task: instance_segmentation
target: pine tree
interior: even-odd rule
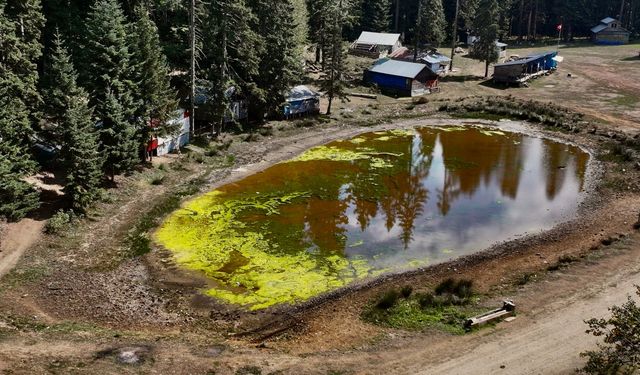
[[[487,78],[490,64],[498,61],[499,55],[495,42],[497,41],[499,34],[499,8],[497,0],[480,0],[477,13],[473,25],[479,39],[474,44],[474,54],[478,60],[485,62],[485,78]]]
[[[428,43],[433,47],[437,48],[441,45],[445,38],[445,30],[446,24],[444,10],[442,0],[420,0],[421,3],[419,9],[418,19],[416,31],[417,44],[419,45],[424,42]]]
[[[157,125],[160,133],[174,133],[176,129],[168,124],[177,107],[176,93],[172,89],[170,84],[168,63],[161,47],[157,27],[150,17],[148,10],[140,5],[135,12],[137,20],[133,26],[133,31],[134,45],[132,57],[132,64],[135,74],[135,80],[138,84],[136,100],[140,105],[136,116],[142,118],[144,123]],[[144,148],[149,137],[150,126],[143,126],[140,139]]]
[[[390,14],[391,8],[391,0],[364,0],[362,6],[361,23],[360,21],[361,26],[364,31],[385,32],[389,32],[391,18]]]
[[[203,41],[203,46],[205,57],[200,65],[205,67],[202,76],[208,77],[208,100],[205,110],[209,113],[221,132],[224,124],[224,117],[228,112],[230,101],[229,88],[234,87],[236,95],[247,96],[253,95],[256,89],[254,78],[258,73],[259,60],[258,55],[262,49],[261,40],[251,26],[255,22],[255,17],[246,4],[244,0],[213,0],[206,6],[205,14],[200,17],[204,20],[203,31],[207,36]]]
[[[0,9],[5,2],[4,12],[7,18],[12,21],[13,27],[12,38],[15,38],[16,47],[20,55],[13,63],[9,62],[11,71],[19,79],[19,83],[13,87],[14,95],[16,95],[26,104],[31,108],[36,108],[40,105],[41,100],[38,90],[38,82],[39,78],[38,74],[37,63],[42,55],[41,32],[45,21],[42,11],[40,0],[9,0],[0,2]],[[32,111],[30,115],[32,119],[37,120],[35,111]]]
[[[95,115],[102,123],[100,134],[101,149],[105,154],[105,170],[113,179],[115,174],[130,171],[139,161],[140,134],[137,130],[138,123],[134,116],[140,111],[140,103],[135,101],[133,93],[136,86],[132,79],[135,73],[132,65],[127,33],[130,27],[117,0],[98,0],[91,9],[87,25],[87,43],[83,59],[84,69],[84,81],[90,94],[90,105],[95,108]]]
[[[91,104],[95,106],[96,114],[100,119],[106,116],[107,98],[107,93],[115,97],[122,107],[123,114],[125,119],[131,118],[138,108],[134,100],[133,90],[136,86],[132,79],[134,72],[131,61],[131,54],[128,43],[128,37],[129,25],[117,0],[98,0],[91,8],[87,22],[86,39],[86,47],[82,62],[83,68],[81,72],[82,80],[91,97]]]
[[[138,155],[139,145],[136,127],[131,124],[127,119],[127,112],[121,103],[111,90],[107,89],[103,109],[102,122],[100,132],[100,139],[101,149],[104,153],[104,169],[113,181],[116,174],[127,172],[133,169],[138,162]]]
[[[308,29],[309,16],[307,6],[305,0],[292,0],[293,10],[293,19],[295,25],[293,43],[293,47],[296,51],[295,53],[302,61],[309,37],[309,27]]]
[[[326,59],[325,68],[322,73],[320,86],[328,98],[327,116],[331,114],[333,100],[337,98],[344,100],[347,98],[344,81],[346,52],[342,38],[342,33],[344,25],[348,23],[349,17],[348,9],[350,4],[345,0],[330,0],[324,12],[326,17],[327,31],[326,42],[324,55]]]
[[[133,48],[132,64],[135,68],[138,87],[138,95],[137,99],[141,104],[141,115],[148,119],[156,119],[163,123],[167,121],[177,106],[176,96],[170,84],[168,63],[161,47],[157,27],[151,19],[147,10],[140,6],[136,12],[138,18],[133,28],[136,41],[135,48]]]
[[[252,112],[256,114],[257,120],[262,120],[265,114],[273,116],[279,113],[285,100],[285,96],[302,71],[297,70],[300,66],[299,62],[302,57],[297,55],[295,47],[293,43],[295,26],[293,16],[294,9],[289,1],[249,0],[248,5],[258,17],[254,18],[255,24],[253,28],[262,38],[264,47],[260,52],[259,56],[260,60],[259,64],[260,68],[255,78],[258,90],[252,99]]]
[[[23,179],[36,169],[36,164],[31,159],[28,152],[31,141],[32,129],[25,100],[37,100],[37,93],[34,88],[38,78],[34,63],[30,58],[36,58],[37,54],[36,50],[25,51],[30,47],[25,33],[21,36],[17,35],[18,24],[8,17],[10,12],[5,12],[6,1],[0,0],[0,177],[0,215],[12,220],[18,220],[39,206],[39,194]],[[23,14],[21,22],[23,26],[28,23]]]
[[[95,201],[99,193],[103,174],[102,169],[102,159],[98,150],[98,136],[92,118],[92,113],[88,106],[88,98],[81,94],[69,98],[69,105],[63,123],[63,147],[61,151],[66,171],[66,182],[63,190],[69,198],[75,211],[83,214]]]
[[[59,138],[61,162],[66,178],[64,190],[75,211],[82,213],[93,203],[99,190],[102,176],[102,162],[98,149],[97,134],[91,111],[88,106],[88,98],[86,94],[77,84],[77,75],[67,51],[58,35],[54,41],[54,48],[51,58],[51,66],[48,70],[46,94],[49,104],[46,113],[48,118],[55,122]]]

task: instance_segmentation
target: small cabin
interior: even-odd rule
[[[496,49],[499,55],[499,59],[503,60],[507,58],[507,50],[508,44],[501,42],[497,41],[495,42],[496,48]],[[474,54],[473,48],[475,43],[479,40],[479,38],[475,36],[468,36],[467,41],[467,42],[469,49],[469,54],[472,55]]]
[[[438,75],[435,73],[425,64],[397,60],[385,59],[381,59],[364,73],[364,81],[370,84],[376,85],[384,92],[396,96],[407,96],[409,97],[418,96],[429,93],[438,89]]]
[[[293,87],[286,97],[286,103],[284,106],[283,113],[286,119],[310,115],[317,115],[320,111],[320,94],[303,85]]]
[[[439,75],[445,75],[447,71],[448,67],[451,62],[450,58],[438,52],[430,52],[419,57],[419,62],[426,64],[435,73]]]
[[[620,45],[629,43],[630,32],[624,28],[622,26],[619,21],[610,17],[606,18],[601,20],[599,25],[595,26],[591,29],[592,35],[592,41],[597,44],[606,45]]]
[[[168,121],[168,127],[174,130],[171,133],[160,136],[154,141],[153,146],[150,151],[153,151],[154,156],[160,156],[168,154],[181,148],[189,144],[190,138],[190,116],[189,112],[183,109],[179,109],[175,113],[173,118]]]
[[[377,59],[382,58],[394,53],[402,47],[401,38],[401,34],[371,32],[363,31],[357,41],[352,44],[350,48],[350,53],[353,55],[367,57]]]
[[[511,84],[512,83],[521,84],[531,79],[557,69],[558,63],[561,59],[556,52],[548,52],[540,54],[532,55],[511,61],[495,65],[493,78],[494,82]]]

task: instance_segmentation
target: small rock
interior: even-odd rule
[[[507,367],[505,365],[501,365],[500,367],[501,369],[505,369]]]
[[[508,317],[507,319],[506,317],[504,321],[508,323],[509,322],[511,322],[515,320],[517,318],[515,317]]]

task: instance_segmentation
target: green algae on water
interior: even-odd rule
[[[270,216],[279,214],[280,206],[307,196],[305,192],[293,193],[279,197],[260,196],[243,199],[225,200],[221,191],[214,191],[190,202],[168,219],[156,234],[157,240],[175,253],[177,262],[190,269],[200,271],[215,280],[220,286],[205,293],[231,303],[250,306],[251,310],[265,308],[276,304],[306,300],[313,296],[345,285],[350,282],[368,275],[370,270],[365,260],[359,259],[348,260],[341,256],[315,257],[304,251],[293,254],[273,253],[278,245],[272,243],[261,233],[246,230],[246,225],[238,219],[243,212],[250,211]]]

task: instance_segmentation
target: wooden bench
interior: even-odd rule
[[[465,329],[470,329],[474,327],[493,322],[501,319],[505,317],[513,315],[516,307],[514,302],[510,300],[505,300],[502,308],[494,310],[484,314],[468,319],[465,323]]]

